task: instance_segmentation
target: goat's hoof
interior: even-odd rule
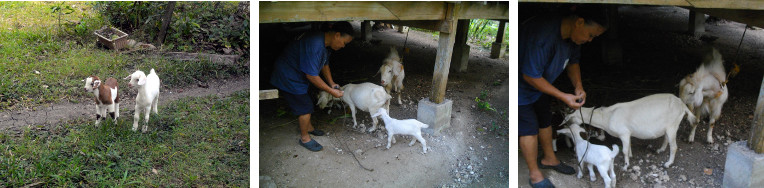
[[[671,164],[672,163],[665,163],[664,166],[665,168],[669,168]]]
[[[709,144],[713,144],[715,142],[712,140],[707,140],[708,145]]]
[[[598,178],[590,178],[590,181],[595,182],[597,179]]]

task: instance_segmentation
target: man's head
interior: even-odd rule
[[[345,45],[353,40],[353,36],[354,32],[353,28],[348,21],[340,21],[330,25],[328,29],[328,33],[329,33],[331,38],[326,41],[329,41],[329,46],[334,50],[339,50],[345,47]]]
[[[606,31],[607,29],[607,19],[605,14],[601,7],[589,6],[582,6],[580,7],[574,7],[574,15],[575,19],[572,30],[570,38],[573,42],[579,45],[589,42]]]

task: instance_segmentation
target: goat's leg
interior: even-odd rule
[[[407,145],[412,146],[413,146],[415,142],[416,142],[418,138],[416,136],[412,135],[412,139],[410,143]]]
[[[157,95],[152,102],[151,107],[151,108],[154,113],[154,114],[158,114],[158,107],[157,109],[159,99],[159,95]]]
[[[423,152],[423,153],[427,153],[427,148],[425,139],[421,136],[421,131],[419,134],[415,134],[414,136],[416,139],[417,140],[422,144]],[[412,140],[412,143],[414,143],[413,141],[415,140]],[[410,146],[412,145],[414,144],[410,144]]]
[[[101,113],[100,107],[98,106],[101,106],[97,104],[95,105],[96,107],[96,119],[95,126],[98,127],[100,125]]]
[[[604,130],[600,129],[600,133],[599,133],[598,137],[595,138],[599,139],[597,140],[604,141],[606,138]]]
[[[143,134],[144,133],[148,131],[148,127],[151,107],[149,105],[147,108],[146,106],[144,110],[145,114],[144,112],[145,116],[144,114],[145,120],[144,118],[145,123],[142,129]]]
[[[630,144],[630,136],[628,135],[626,136],[621,136],[620,138],[622,141],[623,147],[623,151],[625,163],[623,167],[622,166],[622,170],[626,171],[627,170],[630,163],[629,164],[629,159],[631,151]]]
[[[595,181],[596,181],[597,178],[596,178],[593,168],[594,165],[590,163],[587,164],[588,171],[589,169],[590,181],[594,182]],[[600,174],[603,174],[601,170],[600,169]],[[599,170],[599,165],[598,168]]]
[[[579,161],[582,161],[581,156],[579,156],[577,162],[579,164],[575,165],[577,166],[579,170],[578,171],[577,178],[579,178],[579,179],[583,177],[583,164],[581,163],[584,163]]]
[[[394,139],[392,132],[388,131],[388,140],[387,144],[386,149],[389,149],[391,145],[391,140]]]
[[[693,143],[694,141],[694,137],[697,126],[697,124],[695,123],[691,123],[691,127],[692,127],[688,140],[688,142]]]
[[[140,121],[140,117],[141,109],[137,104],[135,107],[134,116],[134,120],[133,124],[132,131],[135,131],[134,132],[138,130],[138,122]]]
[[[353,124],[354,122],[353,128],[356,128],[358,124],[357,125],[356,116],[356,110],[355,105],[354,105],[351,103],[347,103],[349,107],[351,110],[351,115],[353,120]],[[365,126],[364,126],[360,129],[365,129]]]
[[[611,179],[608,174],[608,170],[606,166],[602,165],[598,165],[597,168],[598,171],[603,179],[606,188],[607,186],[607,188],[611,187]]]
[[[115,119],[114,117],[115,123],[116,121],[119,116],[119,103],[116,103],[115,106]]]
[[[669,159],[664,165],[664,167],[668,168],[673,162],[675,158],[675,154],[677,149],[676,138],[676,132],[678,128],[678,127],[672,130],[669,130],[666,134],[667,139],[670,145],[670,155]]]
[[[368,131],[368,132],[372,132],[372,131],[376,130],[378,122],[377,117],[371,117],[372,121],[372,125],[373,125]]]
[[[613,184],[610,186],[615,187],[616,185],[617,178],[616,175],[614,168],[614,158],[610,160],[609,167],[609,173],[612,180],[611,184]],[[607,184],[606,185],[607,187]]]
[[[663,137],[665,138],[664,141],[661,146],[656,152],[659,153],[663,152],[664,151],[665,151],[667,144],[668,146],[669,139],[668,141],[668,136]]]
[[[709,129],[707,135],[707,142],[710,143],[714,143],[712,135],[713,130],[714,126],[715,120],[710,120],[709,123]]]
[[[114,103],[109,105],[108,104],[108,108],[107,111],[110,116],[111,116],[112,120],[116,123],[116,112],[115,114],[116,110],[115,109],[116,103]]]

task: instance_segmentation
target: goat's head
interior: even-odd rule
[[[130,80],[128,84],[128,87],[131,88],[136,85],[139,86],[143,86],[146,82],[146,77],[145,73],[139,70],[136,71],[130,75],[124,78],[124,80]]]
[[[320,91],[317,96],[318,100],[316,105],[318,105],[320,109],[323,109],[329,106],[332,106],[333,103],[340,100],[339,98],[334,98],[332,95],[325,91]]]
[[[384,114],[385,115],[389,114],[388,113],[387,110],[383,108],[379,108],[378,112],[377,112],[371,116],[374,117],[372,118],[377,117]]]
[[[93,92],[93,90],[99,87],[101,83],[101,80],[96,76],[90,76],[83,80],[85,82],[85,86],[84,89],[88,92]]]

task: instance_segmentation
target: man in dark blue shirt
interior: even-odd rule
[[[520,77],[518,94],[519,98],[518,120],[519,128],[519,144],[530,172],[530,182],[533,187],[554,187],[550,181],[544,177],[539,168],[551,168],[561,173],[568,174],[575,174],[575,169],[559,161],[554,154],[552,147],[551,111],[549,105],[550,98],[554,97],[572,108],[577,109],[585,103],[586,95],[581,82],[579,63],[580,57],[580,45],[589,42],[594,38],[602,34],[606,29],[604,15],[597,11],[591,12],[580,12],[565,17],[553,16],[541,16],[532,18],[519,25],[519,65]],[[559,90],[551,84],[561,74],[563,70],[567,70],[567,74],[575,88],[574,94],[565,93]],[[537,160],[539,141],[543,149],[544,157]]]
[[[299,36],[297,40],[291,42],[275,62],[274,69],[270,83],[279,89],[295,115],[299,116],[298,119],[301,133],[301,137],[298,143],[304,147],[312,151],[320,151],[323,147],[314,140],[310,138],[309,134],[320,136],[325,135],[323,131],[315,130],[310,121],[310,116],[313,111],[313,103],[311,98],[307,93],[310,83],[319,89],[327,92],[335,97],[341,97],[344,93],[338,89],[340,86],[333,81],[328,63],[330,52],[327,48],[330,48],[335,51],[344,48],[346,44],[353,40],[353,29],[349,22],[342,21],[332,24],[327,32],[306,33]],[[319,73],[323,74],[325,81],[319,77]]]

